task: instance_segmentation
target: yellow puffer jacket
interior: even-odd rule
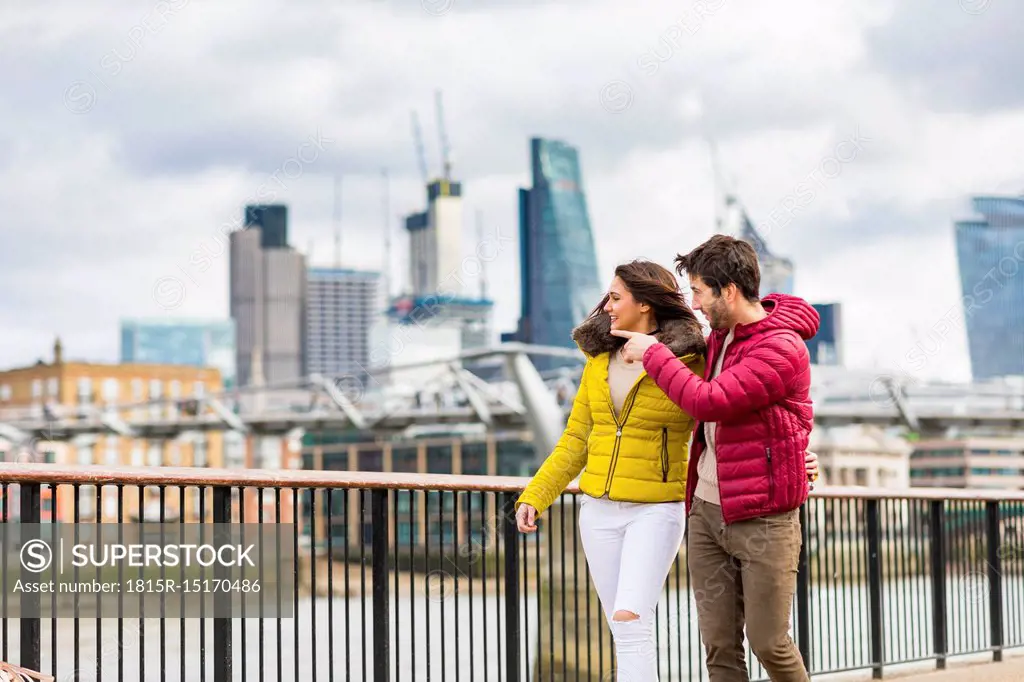
[[[515,504],[530,504],[541,513],[553,503],[569,483],[580,474],[579,489],[593,497],[608,495],[611,500],[649,503],[681,501],[685,499],[689,442],[696,420],[673,403],[646,373],[642,372],[625,399],[621,414],[616,419],[608,383],[608,370],[612,352],[621,345],[622,340],[609,334],[610,325],[607,314],[602,313],[588,319],[573,332],[574,338],[587,359],[565,431],[556,446]],[[703,376],[706,346],[697,320],[666,322],[655,335],[698,375]]]

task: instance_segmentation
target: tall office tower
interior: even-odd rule
[[[843,341],[841,321],[841,304],[837,303],[811,304],[819,314],[820,322],[819,330],[816,335],[805,342],[809,352],[811,364],[843,366]]]
[[[183,365],[201,368],[210,367],[219,369],[225,388],[234,387],[236,376],[236,359],[235,326],[233,320],[154,319],[121,320],[121,363],[130,363],[174,365]]]
[[[533,138],[531,144],[532,188],[519,190],[520,220],[521,315],[515,338],[527,343],[575,348],[575,344],[571,337],[572,329],[582,321],[600,301],[604,290],[598,272],[596,250],[588,213],[577,149],[561,141]],[[549,358],[533,358],[541,370],[562,364]]]
[[[490,345],[492,300],[472,296],[464,285],[468,275],[477,275],[472,267],[465,267],[462,246],[463,212],[461,184],[447,179],[437,179],[427,184],[427,211],[406,216],[406,227],[410,241],[410,291],[391,299],[387,312],[389,320],[399,325],[412,324],[459,328],[459,346],[449,353]]]
[[[463,211],[461,183],[441,178],[427,184],[427,211],[407,216],[406,225],[410,241],[410,284],[413,296],[425,296],[442,291],[456,295],[463,294],[461,282],[465,274],[460,271],[462,261]]]
[[[341,268],[310,268],[308,272],[307,345],[307,367],[309,375],[316,373],[328,377],[340,377],[348,375],[362,380],[369,365],[370,333],[380,312],[378,300],[381,275],[377,272],[363,271]]]
[[[306,374],[304,353],[306,328],[306,269],[304,256],[281,241],[287,236],[287,226],[286,222],[271,224],[269,237],[264,237],[262,224],[254,223],[230,235],[230,314],[236,325],[238,385],[243,386],[259,383],[271,384],[298,379]],[[251,209],[259,207],[246,207],[247,218]]]
[[[1024,197],[979,196],[972,199],[973,209],[981,216],[955,223],[956,245],[970,358],[973,378],[979,380],[1010,376],[1024,375],[1024,273],[1020,272],[1024,258]]]
[[[720,231],[734,237],[746,241],[752,245],[758,257],[761,279],[759,295],[762,297],[770,293],[794,294],[794,267],[791,260],[774,254],[768,247],[767,242],[754,226],[745,209],[734,195],[726,195],[725,200],[725,219]]]

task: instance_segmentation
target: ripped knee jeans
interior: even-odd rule
[[[658,654],[654,637],[655,610],[668,573],[678,554],[685,529],[685,508],[683,502],[657,503],[649,504],[612,501],[584,496],[579,515],[580,534],[590,572],[614,639],[617,664],[617,682],[657,682]],[[616,620],[615,616],[619,611],[639,616],[632,620]]]

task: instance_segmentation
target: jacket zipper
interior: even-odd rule
[[[774,504],[774,472],[772,466],[771,450],[770,447],[766,447],[766,454],[768,470],[769,493],[769,503]]]
[[[637,381],[627,396],[621,418],[615,416],[614,406],[610,405],[616,425],[616,438],[605,486],[604,494],[609,493],[611,483],[618,458],[623,427],[634,402],[641,382]]]
[[[668,478],[669,464],[667,427],[662,427],[662,470],[663,476],[662,481],[667,482]]]

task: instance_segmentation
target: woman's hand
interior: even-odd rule
[[[818,458],[816,454],[810,451],[806,451],[805,456],[805,462],[807,477],[812,483],[817,480],[819,473],[818,462]]]
[[[537,516],[537,510],[532,506],[528,504],[521,504],[516,513],[516,518],[518,530],[523,533],[530,533],[537,530],[535,523]]]

